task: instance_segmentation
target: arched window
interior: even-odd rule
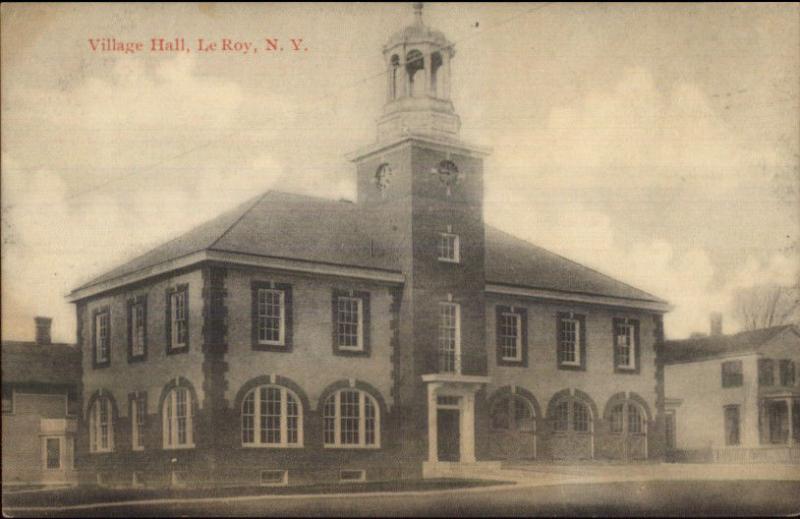
[[[193,430],[193,409],[192,394],[187,387],[177,387],[170,390],[164,399],[162,409],[163,443],[164,449],[190,448],[194,447]]]
[[[525,399],[519,396],[509,396],[496,402],[492,409],[492,428],[498,430],[525,431],[535,431],[535,426],[534,413],[531,404]]]
[[[554,408],[552,419],[555,431],[565,432],[570,431],[582,433],[588,432],[592,432],[592,412],[587,404],[577,399],[565,399],[558,402]]]
[[[393,55],[390,60],[390,99],[393,100],[397,98],[398,94],[398,70],[400,65],[399,62],[399,58],[397,55]]]
[[[641,434],[645,432],[645,420],[644,415],[638,405],[631,403],[628,406],[628,432],[632,434]]]
[[[377,403],[373,397],[362,391],[353,389],[344,389],[336,392],[328,397],[323,406],[323,438],[325,447],[352,447],[375,448],[380,446],[380,415]]]
[[[90,451],[94,453],[109,452],[113,451],[113,416],[111,399],[104,396],[100,396],[95,400],[89,413]]]
[[[272,385],[264,385],[255,388],[248,392],[242,403],[242,442],[243,446],[297,447],[302,446],[302,407],[298,398],[293,392],[284,387]]]
[[[440,68],[443,63],[441,54],[437,52],[431,55],[431,86],[430,91],[435,97],[444,98],[441,81],[439,81],[439,74]]]
[[[590,432],[590,412],[587,405],[578,401],[574,401],[573,404],[574,430],[577,432]]]
[[[623,404],[617,404],[611,409],[610,418],[610,425],[612,433],[623,433],[623,418],[624,408]]]
[[[409,80],[409,92],[412,97],[419,97],[425,94],[425,88],[424,81],[419,81],[416,75],[417,72],[424,69],[424,61],[422,53],[418,50],[415,49],[410,51],[407,55],[406,60],[406,69]]]
[[[567,431],[569,427],[569,401],[563,401],[559,402],[555,408],[554,419],[554,427],[556,431]]]

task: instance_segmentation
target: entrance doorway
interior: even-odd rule
[[[445,461],[456,462],[460,460],[460,412],[456,409],[437,409],[437,421],[438,461]]]

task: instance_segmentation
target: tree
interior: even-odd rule
[[[733,302],[733,309],[735,317],[743,324],[745,330],[751,330],[786,324],[800,324],[800,286],[793,286],[789,287],[772,284],[765,284],[737,290],[734,295]]]

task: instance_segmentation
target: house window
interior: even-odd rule
[[[302,446],[302,408],[296,395],[286,388],[272,385],[266,385],[254,388],[245,397],[242,404],[242,445],[249,447],[267,446],[274,447],[283,447]]]
[[[3,385],[2,388],[2,414],[10,414],[14,412],[13,405],[13,391],[12,387]]]
[[[132,450],[144,450],[145,425],[146,417],[146,394],[142,393],[138,393],[131,399],[131,426]]]
[[[628,433],[633,434],[641,434],[645,432],[645,417],[640,408],[634,404],[628,404]]]
[[[194,447],[193,434],[193,410],[192,395],[188,388],[178,387],[171,390],[165,397],[162,410],[163,428],[163,445],[165,449],[190,448]]]
[[[460,351],[461,347],[460,342],[460,305],[456,303],[439,303],[439,350],[440,358],[439,367],[442,372],[452,372],[459,373],[461,369],[460,362]]]
[[[369,354],[369,292],[358,292],[334,290],[333,295],[333,341],[335,354],[365,356]]]
[[[637,366],[637,355],[639,346],[637,343],[637,322],[625,319],[614,319],[614,347],[615,367],[620,370],[636,370]]]
[[[725,438],[725,444],[731,446],[740,444],[740,409],[738,405],[724,406]]]
[[[438,252],[438,258],[440,261],[447,262],[456,263],[460,262],[460,240],[458,235],[450,233],[440,233]]]
[[[46,456],[45,465],[47,470],[57,470],[61,468],[61,442],[60,438],[46,438],[45,443],[45,450]]]
[[[773,386],[775,382],[774,372],[775,364],[774,360],[770,359],[759,359],[758,363],[759,379],[759,385],[764,386]]]
[[[170,293],[169,302],[170,322],[170,332],[169,339],[170,351],[179,350],[188,347],[188,287],[182,287]]]
[[[108,310],[104,310],[95,314],[94,328],[95,346],[95,365],[101,365],[110,363],[110,314]]]
[[[555,409],[554,418],[554,427],[555,431],[564,432],[568,430],[569,426],[569,418],[570,414],[569,403],[568,401],[563,401],[558,403]]]
[[[501,349],[501,355],[503,360],[517,361],[521,360],[522,347],[521,346],[521,324],[520,315],[513,313],[502,313],[498,322],[499,330],[499,345]]]
[[[737,360],[735,361],[727,361],[722,363],[722,388],[731,387],[738,387],[743,384],[742,361]]]
[[[351,389],[338,391],[327,398],[323,410],[323,437],[325,447],[332,447],[374,448],[380,446],[380,417],[377,404],[373,397],[362,391]]]
[[[576,367],[581,366],[582,360],[581,344],[582,324],[581,320],[576,317],[562,317],[559,319],[558,354],[559,366]]]
[[[258,289],[258,340],[260,344],[279,345],[283,345],[285,334],[285,307],[284,292],[281,290],[269,289]]]
[[[280,486],[288,484],[288,470],[262,470],[260,474],[260,482],[262,486]]]
[[[793,361],[789,359],[783,359],[779,361],[780,378],[780,382],[782,386],[787,387],[793,387],[795,384],[795,365]]]
[[[340,482],[359,482],[366,481],[366,474],[364,470],[341,470],[339,478]]]
[[[146,301],[142,298],[138,298],[129,304],[128,311],[129,326],[128,330],[129,336],[130,354],[131,358],[141,358],[145,356],[146,350]]]
[[[109,452],[113,451],[113,425],[112,406],[110,398],[103,396],[99,396],[94,402],[90,411],[89,419],[90,439],[90,451],[94,453]]]
[[[576,432],[589,432],[590,414],[587,406],[581,402],[573,401],[573,419],[574,417],[573,427]]]
[[[624,404],[618,404],[613,407],[611,411],[610,418],[610,427],[612,433],[623,433],[624,408]]]
[[[525,431],[530,432],[535,431],[535,422],[533,408],[527,400],[519,396],[514,395],[500,399],[491,409],[492,429],[497,430]]]

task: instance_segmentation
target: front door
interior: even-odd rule
[[[455,409],[438,409],[437,414],[437,427],[438,461],[460,461],[460,419],[459,410]]]

